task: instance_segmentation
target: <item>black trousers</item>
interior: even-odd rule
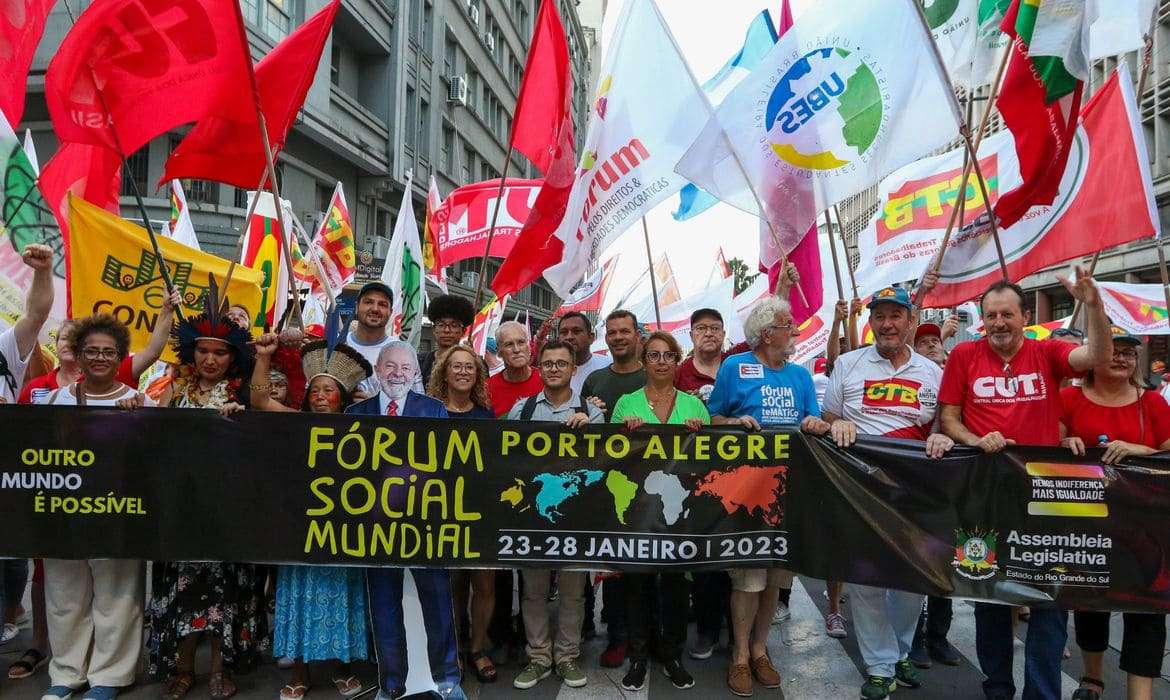
[[[952,600],[948,598],[934,597],[927,597],[926,610],[925,639],[929,641],[941,642],[946,640],[952,622],[953,614]]]
[[[692,600],[695,615],[697,632],[700,636],[718,642],[724,621],[730,619],[730,597],[731,585],[730,578],[726,571],[713,571],[693,573]]]
[[[661,573],[657,574],[623,574],[621,578],[626,599],[626,620],[629,643],[627,655],[633,661],[647,659],[650,640],[656,636],[659,644],[658,651],[661,658],[667,660],[679,658],[685,641],[688,618],[688,586],[684,573]],[[657,597],[659,605],[659,631],[655,636],[654,614]]]
[[[1137,676],[1156,678],[1160,676],[1166,639],[1166,619],[1164,615],[1134,613],[1123,613],[1124,623],[1120,662],[1120,669]],[[1102,612],[1074,611],[1074,620],[1077,644],[1080,649],[1091,652],[1103,652],[1108,648],[1110,613]]]

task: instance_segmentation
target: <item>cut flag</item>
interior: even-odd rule
[[[231,105],[200,120],[177,146],[166,162],[162,180],[181,178],[203,179],[227,183],[246,190],[257,187],[265,173],[266,159],[260,135],[255,103],[250,90],[235,95]],[[255,67],[255,88],[266,123],[268,136],[274,157],[282,148],[320,65],[322,52],[340,5],[340,0],[332,0],[276,45]]]
[[[496,228],[492,239],[490,256],[504,258],[509,255],[534,206],[534,202],[542,187],[542,181],[508,178],[503,189],[503,202],[497,214],[495,204],[500,188],[498,179],[468,184],[453,190],[428,216],[427,231],[433,233],[437,248],[437,258],[443,267],[467,259],[480,259],[484,255],[493,213],[496,217]]]
[[[955,82],[965,85],[971,85],[972,63],[975,53],[978,32],[977,15],[979,0],[914,0],[923,6],[923,12],[935,43],[939,50],[945,69]]]
[[[998,230],[1010,279],[1020,279],[1048,266],[1157,234],[1158,222],[1146,148],[1128,69],[1123,63],[1084,108],[1054,203],[1032,207],[1017,224]],[[990,232],[986,204],[976,183],[969,183],[965,194],[958,191],[964,152],[959,149],[909,165],[883,180],[875,193],[877,212],[858,236],[861,262],[855,276],[862,295],[895,283],[920,279],[936,256],[953,207],[965,196],[965,226],[951,238],[940,269],[940,282],[925,300],[933,307],[954,306],[976,297],[1001,277],[996,248]],[[978,154],[993,203],[1000,192],[1017,187],[1021,180],[1012,134],[1002,131],[983,140]]]
[[[626,229],[685,184],[685,179],[673,172],[674,164],[699,132],[709,112],[705,99],[652,0],[629,0],[622,9],[613,41],[602,64],[600,83],[578,169],[575,174],[567,157],[573,145],[566,140],[559,151],[567,156],[553,164],[516,246],[491,285],[498,296],[517,291],[543,274],[555,292],[563,298]]]
[[[381,276],[381,281],[393,291],[393,304],[389,326],[389,334],[417,347],[422,326],[422,318],[425,293],[424,270],[418,229],[411,197],[412,185],[411,176],[408,172],[403,196]]]
[[[0,111],[13,127],[18,126],[23,116],[28,73],[38,44],[43,34],[47,18],[56,0],[5,0],[0,12],[0,75],[6,76],[0,83]]]
[[[677,164],[677,171],[722,200],[770,222],[782,255],[791,251],[802,239],[824,209],[871,186],[893,170],[947,144],[957,136],[960,119],[956,99],[911,0],[861,4],[848,0],[823,0],[806,10],[751,75],[739,84],[707,120],[704,129]]]
[[[469,341],[474,352],[481,357],[485,354],[486,350],[487,339],[494,336],[502,320],[505,307],[510,297],[505,297],[501,299],[494,298],[476,313],[469,334]]]
[[[1022,182],[1020,186],[1003,194],[995,205],[994,212],[1002,227],[1007,228],[1019,221],[1032,206],[1053,204],[1069,155],[1080,107],[1084,76],[1075,74],[1070,69],[1087,72],[1087,64],[1082,49],[1062,51],[1059,44],[1080,38],[1084,20],[1083,7],[1073,20],[1078,23],[1074,32],[1041,9],[1049,5],[1038,0],[1014,0],[1000,27],[1013,39],[1012,53],[996,103],[1006,127],[1014,137]],[[1030,47],[1034,42],[1042,45],[1045,51],[1078,56],[1070,65],[1058,56],[1030,56]]]
[[[743,44],[737,53],[729,59],[717,73],[703,84],[702,88],[707,94],[712,104],[716,105],[741,81],[753,70],[773,47],[777,39],[777,33],[768,10],[764,8],[749,24]],[[719,201],[716,197],[702,190],[692,183],[688,183],[681,189],[678,209],[671,214],[676,221],[684,221],[703,213]],[[791,25],[791,11],[788,0],[783,0],[781,19],[781,32]]]
[[[252,68],[246,36],[237,0],[179,0],[175,2],[141,2],[137,0],[106,0],[91,3],[65,36],[49,64],[45,80],[45,97],[58,140],[104,147],[128,156],[167,130],[227,111],[253,94]]]
[[[40,188],[47,206],[56,218],[66,252],[68,248],[69,239],[67,195],[71,193],[99,207],[116,215],[120,213],[119,195],[121,182],[121,159],[114,151],[98,146],[66,142],[60,144],[55,154],[45,165],[40,176]],[[66,267],[69,258],[66,253]]]
[[[171,180],[168,187],[171,213],[168,221],[162,225],[161,233],[187,246],[197,250],[201,249],[195,232],[181,182],[177,180]]]
[[[442,202],[434,175],[430,177],[426,202],[422,246],[423,261],[426,272],[426,279],[437,285],[444,294],[448,293],[445,267],[441,257],[435,218],[436,211],[442,206]]]
[[[1087,0],[1090,4],[1090,15],[1093,19],[1090,29],[1089,44],[1089,59],[1094,60],[1140,50],[1144,45],[1145,37],[1150,31],[1157,0]]]
[[[978,0],[977,14],[976,45],[974,50],[970,83],[971,88],[989,85],[993,82],[1004,51],[1011,41],[1010,37],[1002,31],[1001,26],[1005,15],[1013,0]]]
[[[510,147],[524,154],[542,173],[547,173],[555,158],[560,138],[573,142],[571,105],[573,86],[566,35],[555,2],[541,2],[529,48],[511,130]]]
[[[823,271],[818,240],[818,228],[814,225],[795,248],[788,255],[787,262],[792,263],[799,276],[799,288],[795,284],[789,291],[789,301],[792,311],[793,321],[799,325],[818,312],[821,308],[824,301]],[[765,237],[771,238],[766,225],[761,221],[760,227],[761,245],[761,271],[766,273],[768,281],[768,292],[775,293],[782,271],[781,266],[782,258],[771,258],[765,268],[763,253],[763,241]]]

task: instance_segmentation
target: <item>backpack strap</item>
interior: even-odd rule
[[[520,415],[520,419],[526,421],[531,420],[534,414],[539,394],[526,399],[523,405]]]

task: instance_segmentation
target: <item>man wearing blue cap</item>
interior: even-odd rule
[[[831,424],[830,431],[838,446],[849,447],[860,433],[925,441],[927,454],[934,459],[943,456],[954,444],[950,438],[932,431],[936,415],[942,372],[937,363],[913,350],[908,343],[913,322],[913,305],[906,289],[890,286],[877,292],[869,303],[869,325],[875,338],[872,345],[839,356],[827,385],[821,416]],[[852,584],[851,607],[860,652],[866,665],[867,678],[861,689],[862,700],[882,700],[899,685],[913,688],[921,685],[909,655],[923,601],[923,595]]]

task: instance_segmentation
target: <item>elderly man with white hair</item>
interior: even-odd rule
[[[532,368],[531,339],[528,327],[516,321],[509,321],[501,324],[496,331],[495,336],[498,354],[504,364],[504,370],[490,377],[486,384],[492,407],[497,417],[505,416],[519,400],[538,394],[544,388],[540,375]]]
[[[404,624],[402,601],[404,568],[367,568],[367,588],[372,631],[378,660],[379,686],[378,700],[389,700],[405,694],[407,674],[407,635]],[[442,699],[466,700],[460,685],[461,672],[458,664],[452,594],[448,571],[440,569],[410,568],[424,619],[431,676]],[[382,387],[380,393],[345,409],[347,414],[445,419],[449,417],[442,402],[412,390],[420,371],[416,353],[409,343],[395,340],[384,345],[378,354],[373,373]],[[410,476],[410,467],[383,467],[380,476],[385,478]],[[403,490],[399,489],[386,505],[398,511],[405,507]]]
[[[792,340],[797,333],[789,303],[777,297],[768,297],[753,308],[745,322],[744,332],[752,351],[727,357],[721,365],[707,405],[714,424],[737,424],[754,431],[766,426],[799,426],[805,433],[824,434],[830,426],[821,419],[811,375],[804,367],[787,362]],[[781,680],[767,653],[767,637],[781,588],[791,585],[792,573],[778,568],[765,569],[734,569],[730,571],[732,582],[731,607],[734,644],[728,674],[728,686],[732,693],[744,697],[752,695],[753,678],[766,688],[780,688]]]

